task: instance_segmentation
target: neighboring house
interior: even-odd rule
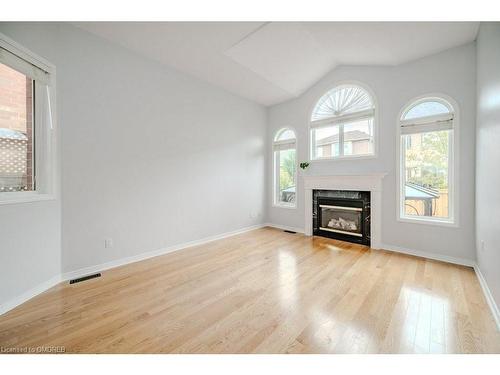
[[[352,154],[359,155],[370,153],[370,135],[364,132],[357,130],[347,131],[344,134],[344,154],[348,155]],[[317,143],[317,157],[329,157],[339,155],[339,135],[337,134],[318,140]]]

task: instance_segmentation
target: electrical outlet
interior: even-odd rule
[[[480,243],[480,247],[481,251],[484,251],[485,249],[485,245],[484,240],[481,240]]]
[[[112,248],[113,246],[113,240],[110,238],[106,238],[104,241],[104,247],[107,248]]]

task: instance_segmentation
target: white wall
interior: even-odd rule
[[[477,41],[477,104],[476,149],[476,224],[477,258],[479,267],[486,281],[497,306],[500,306],[500,198],[499,194],[500,188],[500,52],[500,23],[482,23],[480,29]],[[480,242],[484,240],[484,248]]]
[[[298,154],[299,162],[308,160],[308,121],[315,102],[327,91],[339,82],[346,81],[359,81],[371,88],[377,98],[379,115],[379,150],[378,157],[374,159],[343,161],[322,161],[312,162],[307,173],[312,175],[355,174],[387,172],[383,185],[382,242],[388,245],[470,260],[475,259],[474,246],[474,167],[475,81],[475,45],[472,43],[406,64],[392,67],[369,67],[345,66],[335,69],[299,98],[270,108],[268,137],[269,141],[279,128],[289,126],[295,128],[298,134]],[[414,97],[430,93],[442,93],[450,96],[458,102],[460,114],[460,193],[459,197],[460,227],[456,228],[399,222],[396,218],[397,189],[396,184],[396,132],[398,115],[403,106]],[[298,191],[298,206],[296,210],[272,207],[270,199],[267,203],[267,218],[269,222],[304,229],[304,192],[302,180],[299,176]],[[268,145],[268,181],[272,181],[271,149]],[[272,197],[272,185],[268,183],[268,194]]]
[[[68,24],[34,24],[2,23],[0,31],[57,65],[59,125],[61,129],[62,193],[62,271],[67,272],[247,227],[263,222],[265,207],[265,163],[266,109],[261,106],[142,57]],[[55,243],[48,243],[46,248],[38,250],[44,258],[48,247],[58,252],[59,218],[54,223]],[[32,259],[15,259],[9,265],[12,269],[22,262],[32,264]],[[23,210],[24,216],[34,215],[27,205],[23,208],[13,207],[9,210]],[[12,252],[17,252],[22,239],[12,238]],[[104,249],[104,238],[113,238],[114,247]],[[40,243],[34,232],[29,241]],[[43,220],[38,214],[32,221]]]
[[[56,282],[61,270],[61,203],[60,196],[56,195],[56,200],[16,204],[0,205],[0,313],[14,304],[30,297],[36,288],[42,284],[46,286],[51,285]],[[49,41],[54,37],[54,28],[48,27],[43,35],[32,35],[28,47],[35,53],[40,51],[35,46],[41,46],[48,56],[54,52]],[[9,28],[5,23],[0,23],[0,32],[9,36]],[[57,163],[55,170],[59,175],[59,163]],[[60,187],[56,185],[56,194]]]

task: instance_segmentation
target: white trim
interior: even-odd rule
[[[11,310],[32,298],[48,290],[61,282],[95,273],[147,259],[154,257],[163,255],[184,249],[204,244],[236,235],[257,229],[267,226],[267,224],[259,224],[232,231],[176,245],[161,249],[124,258],[63,273],[56,276],[47,281],[42,283],[19,296],[0,305],[0,315],[5,313]]]
[[[415,107],[425,102],[431,101],[438,102],[443,105],[447,108],[449,112],[448,114],[454,114],[454,108],[447,99],[438,93],[439,94],[421,95],[408,102],[404,109],[400,114],[400,120],[404,120],[409,111]],[[433,115],[429,117],[440,116],[439,115]]]
[[[6,193],[0,193],[0,205],[14,204],[27,203],[42,201],[49,201],[58,199],[54,194],[46,194],[34,192],[19,192],[20,194],[17,194],[18,192]],[[14,194],[11,197],[10,194]]]
[[[297,209],[297,205],[295,204],[290,204],[283,202],[281,203],[274,203],[273,202],[272,207],[277,208],[281,208],[293,210]]]
[[[381,247],[382,250],[388,250],[394,252],[406,254],[429,259],[470,267],[474,267],[475,261],[470,259],[464,258],[455,257],[444,255],[437,253],[428,252],[419,250],[416,250],[404,247],[394,245],[386,244],[382,244]]]
[[[271,151],[272,175],[272,199],[271,206],[275,208],[297,209],[298,203],[298,168],[299,170],[298,145],[297,132],[295,128],[290,126],[285,126],[279,128],[275,133],[272,144]],[[291,204],[286,202],[281,202],[279,198],[279,189],[277,185],[277,178],[280,174],[279,166],[276,160],[277,156],[276,152],[283,150],[287,150],[290,149],[295,149],[295,173],[294,177],[295,185],[295,202]],[[286,130],[291,130],[294,134],[295,138],[290,140],[282,141],[274,141],[278,136]],[[283,144],[287,148],[280,148]]]
[[[51,74],[55,74],[55,65],[50,62],[44,58],[36,54],[7,36],[0,32],[0,47],[9,50],[14,50],[16,55],[30,63],[34,65]]]
[[[406,127],[424,125],[430,125],[438,123],[441,126],[445,126],[446,123],[453,121],[454,117],[454,112],[441,114],[425,116],[415,118],[407,119],[401,119],[400,122],[401,127]]]
[[[258,224],[248,227],[247,227],[233,231],[207,237],[197,240],[187,242],[148,252],[96,265],[82,268],[80,269],[63,273],[61,277],[62,281],[66,281],[72,279],[84,276],[89,274],[103,271],[132,263],[167,254],[188,248],[204,244],[229,237],[264,227],[266,224]]]
[[[24,292],[20,295],[0,305],[0,315],[1,315],[9,311],[31,299],[42,293],[55,286],[61,282],[61,275],[56,275],[48,280],[43,282],[32,288]]]
[[[451,227],[456,228],[458,227],[458,223],[448,219],[441,219],[437,217],[436,218],[432,217],[418,216],[413,217],[409,216],[402,217],[397,217],[397,221],[400,222],[414,224],[416,223],[419,224],[438,226]]]
[[[307,160],[311,163],[324,162],[334,162],[341,161],[358,160],[375,159],[379,156],[372,154],[357,154],[355,155],[345,155],[333,157],[321,157],[314,159]]]
[[[486,300],[497,326],[497,330],[500,331],[500,311],[495,301],[484,277],[481,272],[478,264],[477,263],[474,265],[474,269],[480,284]]]
[[[304,228],[293,227],[279,224],[271,223],[265,223],[264,226],[278,229],[282,230],[286,230],[299,233],[305,233]]]
[[[364,110],[356,112],[349,113],[344,115],[333,117],[323,118],[325,119],[311,121],[309,125],[311,129],[318,128],[329,127],[330,125],[348,122],[346,123],[352,122],[355,120],[359,120],[374,117],[375,109],[371,107],[371,109]]]
[[[396,182],[397,186],[396,203],[396,215],[397,221],[415,224],[431,225],[453,227],[457,228],[460,226],[459,217],[459,206],[460,182],[459,175],[460,167],[459,163],[460,149],[460,109],[457,102],[451,97],[445,94],[439,93],[430,93],[421,95],[406,102],[400,111],[397,118],[396,140]],[[403,145],[401,141],[401,122],[404,115],[414,106],[429,99],[441,102],[448,107],[453,115],[453,131],[450,135],[450,142],[452,146],[449,151],[449,177],[449,197],[453,198],[449,202],[450,217],[438,219],[425,217],[413,217],[404,215],[404,198],[403,187],[404,185],[402,169],[402,149]]]
[[[331,190],[370,191],[371,199],[371,244],[372,248],[380,248],[382,233],[381,224],[382,226],[382,181],[387,173],[373,173],[375,174],[357,175],[341,175],[319,176],[303,176],[304,184],[305,234],[310,237],[313,233],[312,222],[313,205],[312,204],[312,192],[314,189]]]

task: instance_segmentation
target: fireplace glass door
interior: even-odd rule
[[[335,205],[319,204],[320,212],[320,228],[321,230],[339,233],[358,237],[362,237],[362,208],[356,207],[348,207]]]

